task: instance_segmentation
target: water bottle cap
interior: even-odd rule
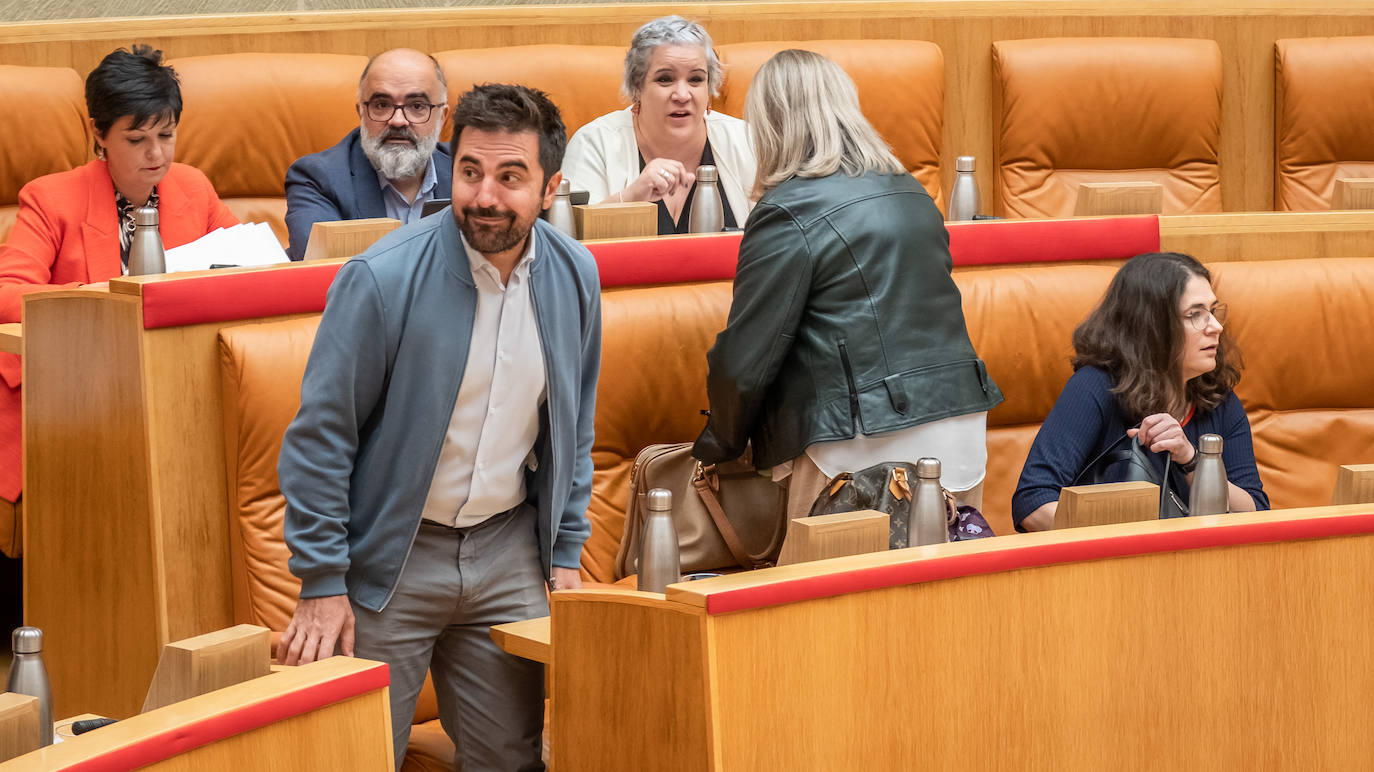
[[[929,457],[919,459],[916,465],[917,474],[918,478],[939,480],[941,473],[941,463],[938,459]]]
[[[1204,434],[1199,439],[1198,450],[1203,453],[1218,454],[1222,452],[1223,446],[1223,438],[1215,434]]]
[[[717,182],[717,171],[715,165],[702,165],[697,168],[696,175],[698,182]]]
[[[571,194],[571,183],[569,179],[565,178],[560,181],[556,195],[563,196]]]
[[[146,206],[136,209],[134,218],[136,226],[157,226],[159,222],[157,208],[149,206]]]
[[[973,156],[959,156],[956,160],[956,172],[974,172],[975,157]]]
[[[15,629],[12,634],[12,652],[16,654],[29,654],[42,652],[42,631],[37,627],[23,626]]]
[[[671,491],[661,488],[656,488],[649,491],[647,499],[647,507],[649,511],[671,511],[672,505],[672,495]]]

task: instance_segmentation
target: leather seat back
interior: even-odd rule
[[[916,178],[944,211],[945,203],[940,182],[940,158],[944,108],[944,66],[942,52],[935,43],[909,40],[817,40],[809,41],[775,41],[729,44],[717,47],[725,66],[725,81],[718,104],[726,114],[743,118],[745,100],[750,82],[758,68],[778,51],[793,48],[815,51],[842,67],[855,83],[863,113],[893,149],[901,162]]]
[[[360,123],[356,111],[358,80],[366,64],[367,57],[335,54],[281,54],[251,53],[181,58],[170,62],[180,76],[184,107],[177,141],[177,160],[198,168],[209,177],[222,201],[242,220],[269,222],[280,241],[286,244],[284,174],[299,157],[331,147]]]
[[[487,83],[523,84],[546,92],[559,109],[569,137],[581,126],[602,115],[623,108],[626,104],[619,95],[625,49],[619,46],[555,45],[528,45],[481,49],[460,49],[436,52],[435,56],[445,71],[449,87],[449,105],[455,105],[459,97],[475,85]]]
[[[1374,48],[1374,37],[1279,39],[1275,45],[1275,209],[1282,211],[1317,211],[1330,209],[1336,180],[1340,178],[1374,177]]]
[[[1163,187],[1163,214],[1220,212],[1222,208],[1219,168],[1222,71],[1220,50],[1213,40],[1170,38],[1061,38],[999,41],[993,44],[995,148],[995,214],[1008,217],[1072,217],[1080,184],[1087,182],[1155,182]]]
[[[83,79],[71,68],[59,68],[0,65],[0,90],[12,107],[0,113],[0,244],[7,239],[17,216],[18,193],[23,186],[37,177],[68,170],[85,163],[91,157],[92,145],[85,106]]]

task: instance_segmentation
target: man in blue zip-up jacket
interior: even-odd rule
[[[301,409],[284,437],[278,472],[287,507],[285,527],[292,572],[302,580],[301,597],[278,651],[287,665],[330,656],[338,642],[343,652],[391,665],[391,709],[398,769],[405,750],[415,703],[427,670],[433,671],[441,718],[457,746],[457,763],[463,770],[541,770],[543,666],[503,653],[489,638],[490,625],[548,614],[545,587],[577,588],[581,547],[590,531],[585,512],[591,494],[593,418],[600,354],[600,294],[595,264],[584,247],[537,219],[557,189],[566,134],[556,108],[542,93],[518,86],[485,85],[463,95],[454,113],[454,206],[394,232],[342,267],[332,286],[303,380]]]

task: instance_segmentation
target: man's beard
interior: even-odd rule
[[[388,126],[386,130],[375,136],[370,134],[365,126],[361,130],[361,142],[365,155],[376,170],[388,180],[398,180],[413,177],[422,172],[437,146],[440,133],[437,129],[427,136],[421,137],[408,127],[399,128]],[[388,144],[387,139],[401,138],[408,139],[411,144]]]
[[[493,208],[484,208],[473,206],[462,207],[461,213],[463,216],[458,225],[468,245],[480,253],[486,255],[504,252],[520,244],[528,235],[534,222],[521,223],[519,218],[514,212]],[[474,226],[471,217],[495,217],[504,216],[508,219],[505,226],[496,228]]]

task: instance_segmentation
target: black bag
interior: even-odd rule
[[[1157,484],[1161,488],[1158,519],[1185,517],[1190,513],[1186,503],[1179,497],[1170,483],[1172,464],[1167,452],[1163,482],[1149,459],[1149,451],[1136,439],[1124,434],[1111,445],[1086,465],[1069,485],[1079,485],[1141,481]]]
[[[858,472],[843,472],[831,478],[814,503],[808,516],[814,516],[862,510],[875,510],[889,514],[889,549],[900,549],[909,546],[908,519],[912,498],[909,480],[916,480],[916,466],[908,463],[890,462],[872,466]],[[949,542],[991,537],[995,534],[983,516],[975,507],[957,506],[952,494],[942,489],[945,496]]]

